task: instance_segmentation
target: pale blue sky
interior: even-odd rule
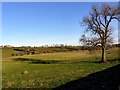
[[[102,4],[98,2],[83,2],[85,3],[81,2],[72,3],[74,2],[69,3],[69,2],[64,3],[60,2],[59,3],[49,2],[43,3],[45,2],[35,2],[37,3],[29,2],[15,2],[17,3],[9,2],[4,2],[2,5],[2,24],[3,28],[2,35],[3,36],[2,45],[6,45],[21,46],[25,45],[28,46],[28,45],[35,46],[39,46],[47,44],[49,45],[56,44],[62,44],[75,45],[79,45],[79,39],[82,33],[83,33],[84,27],[80,26],[80,22],[84,16],[88,15],[91,9],[92,5],[97,4]],[[117,22],[115,23],[116,22],[112,23],[116,31],[114,32],[117,33],[118,26]],[[118,4],[113,2],[109,4]],[[117,36],[114,37],[117,38]],[[1,41],[0,43],[1,45]]]

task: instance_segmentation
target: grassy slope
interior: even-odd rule
[[[7,60],[9,61],[12,53],[19,53],[19,51],[16,51],[10,48],[4,48],[6,49],[2,49],[2,60],[8,61]]]
[[[12,50],[3,50],[3,87],[10,87],[19,88],[17,87],[24,88],[28,87],[35,88],[53,88],[64,84],[73,80],[77,79],[81,77],[84,77],[89,74],[98,71],[103,70],[109,67],[119,64],[120,62],[116,61],[111,63],[102,64],[91,62],[93,61],[100,60],[100,51],[91,52],[87,51],[71,52],[66,52],[47,54],[43,54],[34,56],[21,56],[11,57],[10,54],[12,52],[16,52]],[[28,61],[25,62],[12,60],[16,58],[27,58],[26,60],[32,59],[35,60],[41,60],[45,61],[50,60],[55,60],[60,61],[63,63],[47,64],[32,64]],[[114,60],[118,58],[117,55],[117,50],[115,47],[114,49],[108,50],[107,53],[107,59],[110,60]],[[27,75],[22,73],[26,71],[27,71]]]

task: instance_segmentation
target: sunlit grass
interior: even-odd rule
[[[106,69],[106,68],[111,67],[120,63],[119,61],[115,61],[111,63],[102,64],[93,62],[95,61],[99,61],[101,56],[101,51],[79,51],[77,52],[63,52],[55,53],[43,54],[30,56],[17,56],[13,57],[5,55],[3,55],[3,78],[2,83],[3,81],[3,87],[6,88],[10,87],[11,88],[53,88],[64,84],[73,80],[75,80],[79,78],[84,77],[89,74]],[[24,58],[36,60],[41,60],[45,61],[50,60],[48,61],[55,60],[60,61],[60,63],[44,64],[38,63],[36,64],[28,62],[30,61],[23,62],[25,61],[16,61],[15,58]],[[112,50],[107,50],[107,59],[110,60],[116,60],[118,59],[117,54],[118,56],[118,49],[110,49]],[[10,52],[5,51],[9,54]],[[14,52],[13,50],[12,52]]]

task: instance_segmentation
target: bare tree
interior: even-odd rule
[[[120,21],[120,11],[117,6],[110,5],[106,4],[105,4],[101,5],[101,7],[96,5],[95,4],[92,8],[92,12],[89,12],[91,13],[87,16],[83,17],[82,24],[82,25],[86,27],[86,31],[90,31],[92,34],[93,35],[97,36],[99,38],[92,40],[90,40],[88,41],[97,45],[98,44],[100,44],[102,49],[102,56],[101,60],[102,62],[106,62],[106,54],[105,52],[106,48],[106,44],[112,41],[112,38],[111,40],[110,36],[112,33],[112,29],[110,23],[113,21],[111,20],[115,20]],[[98,43],[93,43],[96,42]]]

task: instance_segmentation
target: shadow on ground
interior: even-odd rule
[[[44,60],[38,59],[24,58],[14,58],[15,61],[20,61],[27,62],[31,64],[73,64],[86,63],[99,63],[99,61],[85,61],[77,60],[79,61],[69,60],[71,61],[65,60]]]
[[[16,58],[13,60],[18,61],[25,61],[30,63],[31,64],[54,64],[61,63],[61,61],[59,60],[42,60],[36,59],[24,58]]]
[[[101,62],[97,60],[98,61],[94,60],[88,60],[90,61],[86,60],[82,60],[84,61],[80,60],[75,61],[73,60],[69,60],[71,61],[65,60],[44,60],[38,59],[24,58],[14,58],[15,61],[23,61],[27,62],[31,64],[74,64],[87,63],[92,63],[101,64]],[[112,60],[106,60],[110,63],[111,63],[115,61],[118,61],[118,59],[114,59]]]
[[[91,74],[86,77],[81,78],[77,80],[75,80],[71,82],[69,82],[63,85],[53,89],[56,90],[120,90],[120,64],[118,65],[117,65],[113,67],[111,67],[105,70]]]

